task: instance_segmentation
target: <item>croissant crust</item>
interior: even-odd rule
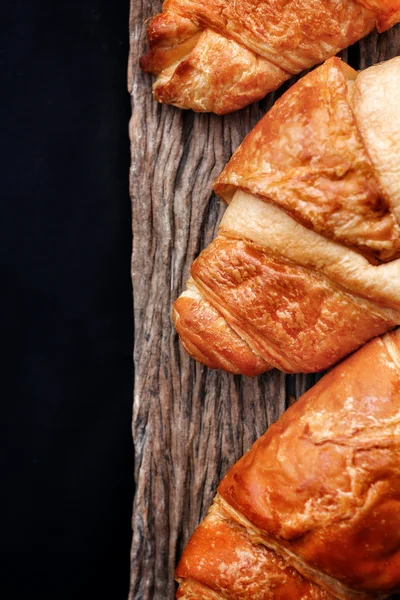
[[[400,330],[369,343],[326,375],[279,419],[230,470],[220,484],[214,505],[186,548],[176,573],[180,586],[178,597],[241,599],[331,598],[361,600],[385,598],[400,590]],[[192,597],[189,592],[197,583],[216,595],[208,596],[201,591]],[[296,585],[302,586],[302,592],[295,593]],[[303,576],[299,577],[290,567]]]
[[[400,5],[398,0],[377,1],[373,0],[263,0],[256,2],[252,0],[166,0],[163,5],[163,12],[152,19],[148,29],[150,51],[141,60],[142,69],[158,76],[153,89],[158,101],[198,111],[211,111],[221,114],[235,110],[257,100],[278,87],[292,75],[323,61],[368,34],[376,25],[381,32],[400,21]]]
[[[221,222],[218,236],[192,264],[189,293],[184,293],[174,304],[174,318],[179,335],[190,354],[207,365],[252,376],[273,366],[288,372],[317,371],[328,367],[370,339],[400,324],[400,141],[400,57],[358,73],[336,58],[332,58],[299,81],[285,93],[245,139],[215,183],[215,190],[229,205]]]

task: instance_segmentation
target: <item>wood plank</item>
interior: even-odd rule
[[[134,501],[130,600],[158,600],[173,599],[175,590],[173,573],[180,554],[190,535],[206,512],[220,480],[226,471],[285,409],[292,395],[298,397],[318,379],[318,375],[286,376],[276,370],[254,379],[212,371],[188,358],[180,346],[171,319],[171,305],[184,287],[192,261],[199,252],[215,236],[224,208],[212,193],[212,184],[239,143],[277,98],[295,79],[259,103],[233,114],[222,117],[194,113],[155,103],[150,92],[152,78],[138,69],[138,59],[146,50],[146,21],[160,10],[161,2],[154,0],[131,0],[131,52],[129,64],[129,80],[132,97],[132,119],[130,125],[132,165],[130,174],[133,228],[132,278],[134,299],[135,343],[134,349],[135,383],[133,422],[136,491]],[[378,37],[376,33],[341,55],[357,68],[400,54],[400,31],[399,27]]]

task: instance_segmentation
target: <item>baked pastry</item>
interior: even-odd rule
[[[166,0],[163,4],[163,12],[152,19],[148,28],[149,52],[140,60],[143,70],[158,76],[153,88],[155,98],[161,102],[184,108],[221,114],[236,110],[260,99],[295,74],[325,60],[363,37],[377,26],[379,32],[388,29],[400,20],[400,0]]]
[[[174,320],[183,345],[189,354],[210,367],[252,376],[274,367],[287,372],[312,372],[327,368],[368,340],[389,330],[400,322],[400,56],[358,73],[338,59],[332,58],[300,80],[282,96],[246,138],[215,183],[215,192],[229,204],[221,223],[218,236],[193,263],[187,289],[174,304]]]
[[[283,600],[333,598],[355,600],[381,599],[400,590],[400,329],[371,342],[329,372],[279,419],[230,470],[219,485],[217,495],[207,517],[195,532],[184,552],[176,571],[179,588],[177,597],[182,599],[245,600]]]

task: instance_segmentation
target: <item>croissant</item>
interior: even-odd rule
[[[275,367],[287,372],[312,372],[327,368],[372,338],[389,330],[400,322],[400,56],[358,73],[337,58],[332,58],[304,77],[285,93],[245,139],[215,183],[215,192],[229,204],[221,223],[218,236],[193,263],[187,289],[175,302],[173,314],[176,327],[184,347],[191,356],[210,367],[252,376]]]
[[[400,21],[400,0],[166,0],[163,4],[163,12],[152,19],[148,28],[149,51],[141,60],[141,69],[158,76],[153,88],[155,97],[158,101],[179,107],[222,114],[236,110],[260,99],[295,74],[325,60],[363,37],[377,27],[379,31],[384,31]]]
[[[220,484],[214,503],[202,524],[198,527],[183,553],[175,574],[180,586],[176,597],[183,599],[276,600],[317,599],[364,600],[387,597],[400,589],[400,329],[372,341],[328,373],[278,420],[230,470]]]

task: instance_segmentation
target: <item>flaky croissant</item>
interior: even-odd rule
[[[210,367],[253,376],[274,367],[287,372],[311,372],[325,369],[370,339],[387,331],[400,322],[400,61],[399,57],[357,73],[337,58],[332,58],[299,81],[282,96],[242,143],[215,184],[215,192],[229,204],[221,223],[218,236],[193,263],[187,289],[174,304],[174,320],[183,345],[189,354]]]
[[[258,100],[279,86],[292,75],[323,61],[355,42],[377,27],[379,31],[384,31],[400,21],[400,0],[166,0],[163,4],[163,12],[152,20],[148,29],[150,51],[141,60],[141,68],[158,76],[153,88],[155,97],[158,101],[198,111],[210,111],[220,114],[228,113]]]
[[[220,484],[213,506],[187,545],[176,571],[179,588],[177,597],[183,600],[280,600],[315,599],[366,600],[385,597],[400,590],[400,329],[371,342],[331,371],[285,413],[230,470]]]

